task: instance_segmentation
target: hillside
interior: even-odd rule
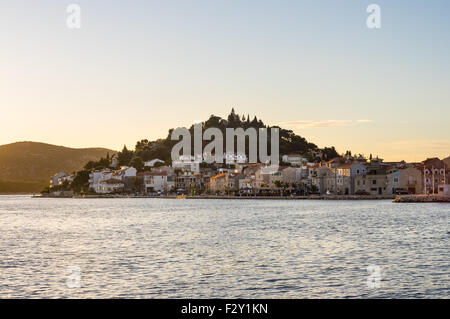
[[[223,149],[226,150],[226,128],[242,128],[245,130],[249,128],[253,128],[257,129],[264,128],[270,129],[275,127],[279,128],[279,154],[302,154],[310,157],[311,161],[317,160],[315,153],[319,152],[322,153],[322,160],[329,160],[339,155],[333,146],[321,149],[316,145],[307,141],[306,139],[296,134],[291,130],[284,129],[277,126],[272,126],[265,125],[263,121],[255,116],[251,121],[250,115],[240,115],[235,113],[233,108],[226,119],[211,114],[208,120],[202,122],[203,131],[209,128],[217,128],[223,133]],[[172,148],[178,141],[171,140],[171,134],[174,129],[170,129],[166,138],[150,141],[146,139],[137,142],[134,152],[125,149],[118,153],[119,163],[122,165],[129,165],[132,159],[137,157],[145,161],[157,158],[161,159],[169,163],[171,162],[171,152]],[[192,139],[194,135],[194,128],[192,125],[189,129]],[[245,153],[248,157],[249,146],[247,138]],[[268,130],[267,145],[270,145],[270,130]],[[209,142],[202,140],[202,149]]]
[[[109,152],[110,155],[115,153],[115,151],[102,148],[82,148],[78,149],[42,143],[32,142],[19,142],[0,146],[0,192],[20,192],[39,191],[42,185],[48,184],[49,178],[57,172],[64,172],[69,173],[79,170],[90,160],[97,160],[105,156]]]

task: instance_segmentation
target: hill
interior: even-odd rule
[[[99,159],[109,153],[111,156],[115,151],[102,148],[71,148],[42,143],[32,142],[19,142],[0,146],[0,192],[29,192],[40,191],[43,185],[47,185],[50,177],[56,173],[61,171],[69,173],[79,170],[89,161]]]
[[[325,147],[321,149],[313,143],[308,142],[305,138],[295,134],[292,130],[288,130],[275,126],[271,126],[265,125],[263,121],[255,117],[251,120],[249,115],[245,116],[241,116],[235,113],[233,108],[226,119],[211,114],[208,120],[202,122],[203,131],[209,128],[217,128],[223,133],[223,149],[226,150],[226,128],[242,128],[245,130],[249,128],[254,128],[257,130],[261,128],[279,128],[279,154],[302,154],[307,157],[312,161],[321,159],[316,155],[320,152],[322,160],[329,160],[339,155],[334,147]],[[170,164],[171,162],[171,152],[172,148],[178,141],[171,140],[171,134],[174,129],[169,129],[167,137],[153,141],[145,139],[137,142],[134,151],[130,151],[125,147],[118,155],[120,165],[129,165],[134,158],[145,161],[157,158],[165,161]],[[194,128],[192,125],[189,129],[193,142]],[[267,141],[267,145],[270,145],[270,131],[268,131]],[[247,140],[245,152],[248,157],[248,137]],[[202,140],[202,149],[209,141]]]

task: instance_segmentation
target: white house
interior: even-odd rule
[[[308,161],[307,160],[307,159],[300,155],[292,154],[288,154],[290,155],[283,155],[282,157],[282,161],[286,163],[290,163],[293,166],[301,166]]]
[[[165,193],[169,191],[174,187],[174,183],[168,180],[168,175],[166,171],[162,171],[158,172],[143,172],[138,175],[142,176],[143,180],[144,192],[147,193],[156,192],[160,192]]]
[[[137,170],[133,167],[122,166],[119,170],[112,171],[109,169],[97,170],[90,173],[89,178],[89,188],[93,190],[98,193],[104,193],[103,188],[105,188],[104,185],[101,185],[102,182],[113,179],[121,181],[123,185],[128,185],[129,189],[134,183],[134,179],[136,176]]]
[[[223,156],[225,163],[229,164],[233,164],[237,163],[240,164],[247,163],[247,157],[245,154],[239,153],[235,154],[235,153],[228,152],[223,154],[225,155]]]
[[[100,182],[97,187],[96,191],[97,193],[106,194],[114,192],[121,192],[124,188],[124,183],[120,180],[112,178]]]
[[[199,173],[200,171],[200,165],[201,159],[197,159],[193,156],[183,155],[181,156],[180,156],[178,160],[172,162],[172,167],[175,168],[181,169],[184,171],[196,172]]]
[[[122,166],[119,170],[115,171],[114,174],[116,176],[121,176],[122,178],[131,177],[136,177],[137,171],[135,167]]]
[[[68,175],[63,172],[62,172],[55,174],[50,180],[50,187],[54,187],[60,185],[61,185],[66,181],[70,182],[69,183],[73,181],[74,177],[73,175]]]
[[[100,183],[107,180],[112,178],[113,177],[113,173],[111,170],[107,169],[102,169],[104,170],[96,170],[90,173],[89,176],[89,188],[96,192],[99,192],[99,187]]]
[[[156,163],[160,163],[164,164],[165,162],[163,160],[157,159],[152,159],[154,160],[146,161],[144,164],[144,166],[149,167],[154,167]]]

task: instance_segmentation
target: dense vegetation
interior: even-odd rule
[[[226,143],[226,128],[236,128],[241,127],[245,130],[252,127],[256,129],[263,128],[268,128],[268,149],[270,152],[270,128],[280,128],[280,155],[285,154],[301,154],[307,157],[312,161],[319,160],[313,154],[320,149],[314,144],[309,142],[304,138],[295,134],[292,130],[288,130],[275,126],[267,126],[255,116],[251,120],[249,115],[238,116],[233,109],[226,119],[213,115],[206,121],[202,123],[203,131],[209,128],[220,128],[224,137],[224,151]],[[154,141],[142,140],[137,142],[134,153],[124,148],[119,154],[119,160],[121,165],[125,165],[134,158],[137,157],[145,161],[158,158],[170,163],[171,160],[170,155],[172,147],[179,141],[171,141],[171,134],[173,129],[170,129],[166,138]],[[323,155],[322,159],[327,160],[339,156],[334,147],[326,147],[321,150]],[[192,125],[189,129],[191,136],[193,146],[194,128]],[[246,152],[248,156],[248,138],[246,144]],[[210,141],[203,141],[202,149],[206,144]]]
[[[172,148],[178,141],[171,140],[171,136],[173,129],[170,129],[166,138],[153,141],[145,139],[141,140],[136,143],[135,150],[130,150],[125,146],[121,151],[117,153],[119,166],[133,166],[139,171],[144,169],[144,162],[150,160],[157,158],[171,165],[171,152]],[[307,157],[310,161],[321,160],[313,154],[318,151],[322,151],[322,160],[327,160],[339,156],[334,147],[327,147],[320,149],[314,144],[309,142],[304,138],[295,134],[292,130],[283,129],[277,126],[280,130],[280,155],[285,154],[301,154]],[[245,116],[240,116],[235,113],[233,109],[226,119],[213,115],[206,121],[202,123],[203,131],[209,128],[218,128],[222,131],[224,138],[224,151],[226,143],[226,128],[234,128],[241,127],[245,129],[252,127],[256,129],[263,128],[274,128],[264,124],[262,120],[258,120],[256,116],[251,120],[249,115]],[[110,156],[96,161],[91,161],[86,164],[84,168],[86,171],[108,167],[111,162]],[[194,128],[192,125],[189,129],[193,146],[194,132]],[[270,130],[268,130],[268,149],[270,152]],[[248,139],[245,147],[248,155]],[[203,141],[202,149],[206,144],[210,141]]]

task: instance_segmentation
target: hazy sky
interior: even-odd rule
[[[109,0],[49,1],[15,0],[0,2],[0,103],[2,114],[0,129],[0,144],[29,140],[75,147],[98,146],[119,149],[126,143],[132,149],[138,139],[165,137],[170,127],[189,126],[196,120],[206,120],[210,114],[226,116],[233,106],[238,114],[256,115],[268,124],[281,124],[322,147],[334,144],[341,153],[350,148],[353,152],[378,155],[385,159],[418,161],[433,155],[442,157],[450,154],[450,1],[379,0],[279,1],[246,0],[208,1],[117,1]],[[381,5],[382,29],[367,29],[367,6],[372,3]],[[81,5],[81,29],[68,29],[66,8],[71,2]]]

